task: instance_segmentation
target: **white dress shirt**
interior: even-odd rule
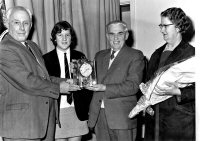
[[[69,48],[65,51],[62,50],[58,48],[56,48],[57,53],[60,65],[61,74],[60,76],[61,78],[65,78],[65,68],[64,57],[64,53],[68,54],[67,55],[68,65],[70,67],[70,48]],[[67,101],[67,96],[65,95],[61,95],[60,108],[73,107],[74,107],[74,103],[73,100],[71,104],[70,105]],[[71,73],[69,73],[70,75],[70,79],[71,77]],[[68,69],[70,70],[70,68]]]

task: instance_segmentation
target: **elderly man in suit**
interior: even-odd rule
[[[79,87],[68,83],[64,81],[66,79],[62,79],[54,77],[50,77],[45,67],[41,52],[37,45],[33,42],[27,39],[30,30],[32,25],[32,16],[31,11],[23,7],[17,6],[12,8],[7,11],[7,21],[6,25],[8,29],[8,33],[1,42],[0,47],[0,136],[2,136],[5,141],[53,141],[54,137],[56,118],[58,107],[56,99],[58,99],[60,93],[67,93],[70,91],[74,91],[79,89]]]
[[[98,84],[88,87],[89,90],[95,91],[90,105],[89,118],[88,124],[90,128],[94,128],[96,135],[97,141],[134,141],[136,137],[137,118],[130,119],[128,117],[130,110],[136,105],[137,101],[136,94],[139,88],[139,84],[141,83],[143,74],[144,64],[144,57],[142,52],[138,50],[131,48],[127,47],[125,43],[128,37],[128,31],[126,23],[119,21],[111,21],[107,26],[107,38],[111,48],[98,52],[95,57],[97,70],[97,76]]]

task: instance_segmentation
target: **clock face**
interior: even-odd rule
[[[92,71],[92,66],[91,65],[87,63],[83,63],[80,67],[80,71],[81,75],[85,76],[83,77],[89,77],[87,76],[91,75]]]

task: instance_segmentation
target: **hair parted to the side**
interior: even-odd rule
[[[124,31],[128,31],[128,29],[127,24],[123,21],[119,20],[115,20],[110,22],[106,25],[106,31],[108,34],[110,25],[116,24],[120,24],[124,27]]]
[[[186,32],[189,27],[190,27],[190,23],[188,19],[188,18],[185,13],[181,8],[173,7],[171,8],[169,8],[162,12],[161,13],[161,17],[168,17],[170,21],[174,24],[175,24],[176,27],[179,28],[181,34]]]

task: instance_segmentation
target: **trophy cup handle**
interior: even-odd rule
[[[93,80],[92,85],[97,84],[97,80],[96,71],[96,62],[97,61],[93,60],[93,79],[92,77]]]

